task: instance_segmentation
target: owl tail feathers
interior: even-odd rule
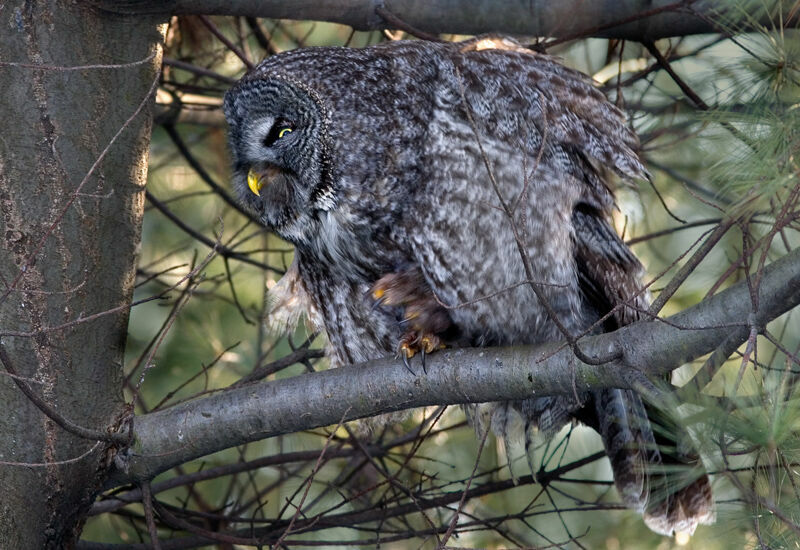
[[[698,524],[712,524],[715,519],[713,500],[709,479],[697,453],[691,446],[687,433],[664,411],[645,405],[639,395],[629,390],[607,389],[593,394],[596,416],[594,428],[600,433],[612,466],[616,487],[626,505],[642,513],[646,525],[655,532],[668,536],[678,533],[693,534]]]
[[[651,530],[664,535],[669,535],[681,533],[692,535],[699,524],[713,524],[716,518],[708,475],[703,474],[689,484],[674,492],[668,494],[659,500],[651,499],[643,515],[644,522]]]

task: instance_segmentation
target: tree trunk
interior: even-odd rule
[[[17,386],[20,381],[71,423],[104,433],[118,421],[125,411],[121,387],[124,344],[140,234],[151,121],[152,88],[160,63],[161,29],[156,19],[141,16],[123,17],[94,10],[76,1],[15,1],[0,3],[0,120],[0,328],[6,369],[0,377],[0,488],[0,548],[16,549],[69,548],[75,545],[87,511],[102,484],[112,445],[71,434],[44,414]],[[128,123],[94,170],[93,165],[136,109],[140,112]],[[83,323],[80,319],[114,308],[114,312]],[[16,383],[9,370],[19,374]]]

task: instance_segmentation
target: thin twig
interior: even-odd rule
[[[241,204],[237,201],[220,185],[213,178],[193,154],[181,137],[174,125],[170,124],[165,124],[164,129],[178,150],[191,167],[210,188],[230,206],[253,222],[260,225],[260,221],[249,212],[242,208]]]
[[[207,15],[201,15],[203,14],[197,16],[213,35],[218,39],[236,55],[245,65],[248,69],[252,69],[254,65],[248,58],[241,49],[228,39],[210,19]]]
[[[433,42],[445,42],[437,36],[418,29],[407,23],[384,7],[379,5],[375,9],[375,13],[385,20],[388,23],[398,29],[418,38]]]
[[[209,77],[229,85],[236,83],[236,79],[225,76],[209,69],[176,59],[165,57],[162,60],[164,65],[174,67],[201,76]]]
[[[560,44],[580,38],[596,35],[600,32],[649,18],[656,15],[667,12],[678,12],[695,2],[697,0],[679,0],[679,1],[652,9],[639,12],[627,17],[608,23],[584,29],[580,31],[540,44],[539,48],[546,50]]]
[[[94,445],[85,452],[78,456],[73,458],[64,460],[35,463],[27,462],[22,462],[0,461],[0,466],[16,466],[28,468],[41,467],[45,467],[47,468],[75,463],[80,461],[94,452],[102,442],[97,440]]]
[[[466,486],[459,501],[457,508],[449,524],[448,528],[439,543],[439,548],[443,548],[452,535],[457,525],[459,516],[466,500],[467,495],[474,478],[480,462],[480,458],[489,433],[488,426],[484,431],[483,435],[481,438],[479,446],[472,471],[467,481]]]
[[[704,111],[708,111],[711,109],[709,105],[697,95],[685,81],[675,72],[670,63],[661,53],[652,41],[644,41],[643,44],[654,57],[657,61],[690,100],[694,103],[696,107]],[[758,153],[758,150],[753,141],[728,122],[721,122],[720,124],[739,140],[750,147],[754,152]]]
[[[174,213],[148,191],[146,191],[145,196],[159,211],[173,222],[178,227],[198,241],[215,250],[222,256],[236,259],[245,263],[264,269],[269,270],[277,274],[282,275],[283,271],[253,259],[244,254],[235,251],[217,242],[213,241],[190,227],[178,216]]]
[[[103,441],[116,444],[123,444],[127,442],[129,436],[125,433],[110,433],[103,431],[91,429],[78,425],[67,419],[35,392],[26,383],[21,380],[3,343],[0,340],[0,361],[5,369],[12,375],[12,379],[29,400],[43,413],[66,431],[82,438],[95,441]]]
[[[161,546],[159,540],[153,512],[153,500],[149,481],[143,481],[140,485],[142,496],[142,502],[151,543],[153,550],[161,550]]]
[[[703,244],[693,255],[686,264],[681,267],[676,275],[672,278],[668,284],[660,293],[656,300],[654,300],[649,309],[649,314],[656,317],[666,303],[672,296],[686,279],[708,254],[735,222],[736,221],[732,219],[720,224],[708,237]]]
[[[336,428],[331,431],[319,455],[314,467],[308,477],[303,495],[289,524],[273,546],[275,548],[280,548],[284,540],[291,532],[292,528],[300,513],[311,486],[314,477],[321,467],[324,456],[332,438],[335,433],[344,422],[350,409],[348,408],[345,412]]]
[[[274,45],[271,39],[267,35],[266,31],[262,27],[260,23],[256,17],[248,17],[250,16],[244,18],[253,33],[253,35],[259,44],[268,54],[273,55],[279,53],[279,51]]]
[[[16,62],[0,61],[0,67],[14,67],[53,71],[73,71],[92,70],[113,69],[128,68],[145,64],[151,61],[157,56],[158,49],[146,57],[136,61],[118,64],[93,64],[74,66],[59,66],[43,64],[39,64]]]
[[[0,332],[0,337],[9,336],[23,338],[31,338],[44,333],[62,330],[81,324],[95,320],[102,317],[130,309],[136,306],[163,298],[168,293],[179,286],[185,281],[192,278],[212,260],[216,255],[217,251],[217,247],[222,245],[217,242],[213,247],[206,257],[197,267],[174,284],[161,292],[149,297],[86,316],[82,316],[76,319],[57,325],[43,327],[30,331],[4,331]]]

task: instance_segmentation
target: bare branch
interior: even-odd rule
[[[34,405],[58,425],[67,431],[79,437],[90,440],[117,443],[123,443],[127,441],[127,435],[119,433],[112,433],[91,429],[78,425],[64,417],[45,399],[32,390],[25,381],[19,377],[10,356],[0,341],[0,363],[7,372],[11,374],[12,378],[19,388]]]
[[[232,258],[278,274],[284,274],[278,269],[252,259],[245,255],[213,241],[190,227],[161,202],[146,190],[145,195],[148,201],[181,229],[198,241],[215,250],[222,256],[226,258]]]

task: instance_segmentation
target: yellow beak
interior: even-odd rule
[[[256,196],[260,196],[260,190],[263,185],[263,181],[255,171],[251,168],[248,173],[247,178],[247,183],[249,188]]]

